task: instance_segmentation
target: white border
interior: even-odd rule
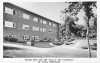
[[[97,1],[97,11],[98,17],[97,15],[98,20],[97,18],[97,26],[98,24],[97,28],[98,26],[97,31],[97,37],[98,35],[97,40],[98,46],[97,47],[98,49],[97,54],[97,58],[66,58],[68,59],[72,59],[72,61],[64,61],[60,63],[64,63],[68,62],[73,63],[87,63],[85,62],[90,63],[99,63],[100,56],[100,52],[99,47],[100,49],[99,43],[100,45],[99,40],[100,42],[99,36],[100,38],[100,31],[99,33],[100,28],[99,30],[100,24],[99,26],[100,20],[99,16],[100,17],[99,13],[100,15],[99,10],[100,12],[99,8],[100,10],[99,6],[100,8],[100,1],[98,0],[47,0],[49,1],[45,0],[2,0],[4,1],[0,2],[0,63],[1,63],[2,60],[3,62],[4,63],[36,63],[32,61],[25,61],[26,58],[6,58],[8,59],[4,58],[3,57],[3,53],[2,55],[3,51],[3,38],[2,40],[3,34],[3,2],[23,2],[21,1],[28,2],[63,2],[72,1],[70,2],[77,1]],[[51,58],[43,58],[45,59],[49,59]],[[52,58],[51,59],[56,59],[54,57]],[[59,58],[62,59],[67,59],[65,58]],[[34,58],[30,58],[28,59],[32,59]],[[38,58],[36,59],[40,59],[42,58]]]

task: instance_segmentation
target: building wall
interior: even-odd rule
[[[58,36],[59,32],[59,24],[54,22],[53,21],[43,17],[36,14],[32,13],[31,12],[21,8],[8,3],[4,3],[4,8],[3,6],[4,9],[3,16],[4,14],[3,21],[4,19],[3,24],[4,24],[3,27],[3,33],[4,31],[3,35],[6,36],[10,34],[11,33],[17,36],[15,37],[19,39],[19,40],[23,40],[23,36],[25,35],[29,35],[31,39],[33,35],[34,36],[39,36],[40,40],[44,39],[45,38],[49,38],[53,40],[56,38],[58,38],[59,34]],[[14,25],[15,27],[16,28],[9,27],[5,27],[5,22],[7,21],[12,22],[16,25]],[[5,7],[9,8],[13,10],[13,14],[6,13],[6,11]],[[25,14],[29,15],[29,19],[23,18],[23,14]],[[25,25],[29,25],[29,27],[24,27],[29,29],[23,29],[23,23]],[[33,26],[37,27],[39,28],[35,28],[40,30],[36,31],[33,31]],[[39,22],[36,22],[32,19],[35,17],[39,18],[38,19],[37,21]],[[44,19],[46,22],[46,24],[43,24]],[[43,29],[44,28],[47,30],[43,31]],[[50,26],[49,23],[52,23]],[[56,26],[53,26],[54,23]],[[9,11],[10,13],[10,10]]]

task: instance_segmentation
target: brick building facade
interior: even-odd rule
[[[18,40],[22,41],[29,38],[31,40],[38,40],[49,39],[53,41],[56,39],[59,39],[59,23],[58,23],[47,18],[39,15],[35,13],[34,13],[22,8],[10,3],[6,2],[4,3],[3,4],[3,12],[4,10],[3,15],[3,35],[4,37],[9,35],[11,34],[15,36]]]

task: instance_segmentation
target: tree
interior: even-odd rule
[[[97,1],[90,1],[88,2],[67,2],[70,4],[69,7],[64,9],[65,13],[70,13],[70,16],[74,16],[72,15],[76,16],[80,10],[81,9],[83,8],[85,12],[85,14],[87,17],[87,32],[86,37],[88,41],[88,44],[89,48],[88,46],[89,52],[89,57],[91,57],[90,45],[89,40],[89,21],[91,17],[95,17],[93,12],[92,11],[93,8],[91,7],[96,7],[97,9],[96,2]],[[96,21],[94,23],[95,26],[97,26]]]
[[[77,32],[76,34],[76,31],[80,31],[81,30],[80,27],[79,25],[76,25],[74,22],[74,20],[78,20],[78,18],[76,16],[82,7],[81,3],[77,2],[69,2],[70,6],[69,4],[69,7],[64,9],[63,13],[64,13],[66,17],[65,18],[65,24],[67,21],[71,21],[69,23],[69,32],[70,32],[76,35],[77,36],[79,36]],[[75,19],[74,19],[71,17],[75,17]],[[78,26],[79,26],[78,28],[77,26]],[[68,15],[67,16],[67,14],[68,14]],[[82,27],[83,26],[81,26],[81,27]]]
[[[89,21],[90,19],[93,15],[92,11],[91,13],[92,9],[91,6],[94,5],[92,6],[96,6],[96,2],[83,2],[82,4],[84,7],[85,13],[86,11],[86,16],[88,17],[87,26],[87,37],[89,49],[89,57],[91,57],[91,54],[89,41]]]

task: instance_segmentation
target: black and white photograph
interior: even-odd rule
[[[3,2],[3,58],[35,58],[44,57],[48,57],[69,58],[97,58],[97,18],[97,1],[73,1],[69,2],[65,1],[67,2]]]

